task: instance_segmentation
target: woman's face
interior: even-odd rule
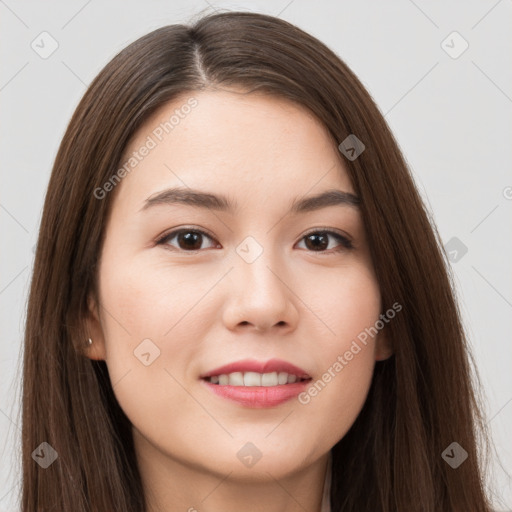
[[[320,123],[303,108],[276,97],[227,90],[191,93],[161,108],[138,132],[125,152],[125,172],[103,190],[116,189],[100,260],[98,300],[91,300],[91,359],[105,359],[117,400],[132,424],[138,456],[218,474],[249,479],[268,472],[276,478],[298,470],[325,455],[353,424],[367,396],[375,361],[389,356],[382,332],[361,342],[363,332],[377,323],[382,305],[360,213],[350,194],[355,194],[337,149]],[[308,200],[327,191],[340,191],[329,200]],[[219,371],[220,367],[242,361],[239,365]],[[300,381],[299,368],[310,380]]]

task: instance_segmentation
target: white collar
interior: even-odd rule
[[[330,450],[329,454],[326,473],[324,482],[322,502],[320,512],[331,512],[330,492],[331,488],[332,474],[332,453]]]

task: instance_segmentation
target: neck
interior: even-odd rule
[[[268,512],[321,512],[324,484],[329,461],[329,452],[313,463],[277,479],[268,472],[254,473],[248,477],[246,472],[238,473],[236,466],[228,473],[222,474],[176,459],[164,454],[145,439],[134,429],[134,441],[139,470],[145,492],[148,512],[202,512],[206,509],[210,512],[221,512],[245,510],[264,510]]]

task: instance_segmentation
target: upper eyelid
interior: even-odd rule
[[[188,227],[181,228],[173,229],[172,230],[161,235],[157,238],[156,242],[159,243],[171,237],[171,235],[175,236],[177,234],[184,231],[197,232],[207,236],[213,240],[216,240],[215,237],[203,229],[202,228]]]

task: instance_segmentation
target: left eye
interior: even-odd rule
[[[353,247],[352,242],[347,238],[338,233],[330,231],[316,231],[306,234],[300,241],[305,240],[306,249],[310,249],[316,252],[325,252],[332,249],[329,245],[329,237],[336,239],[341,246],[342,247],[335,248],[334,251],[340,251],[344,249],[352,249]]]
[[[175,247],[171,241],[176,240],[179,249],[190,252],[202,249],[202,239],[205,238],[212,242],[210,248],[215,246],[213,238],[203,231],[195,229],[181,229],[172,232],[166,235],[156,242],[159,244],[165,244]],[[305,248],[315,252],[325,252],[333,249],[329,241],[329,238],[337,240],[340,247],[334,249],[334,251],[348,250],[353,248],[352,242],[347,238],[336,232],[324,230],[320,230],[309,233],[302,238],[300,242],[305,241]]]

